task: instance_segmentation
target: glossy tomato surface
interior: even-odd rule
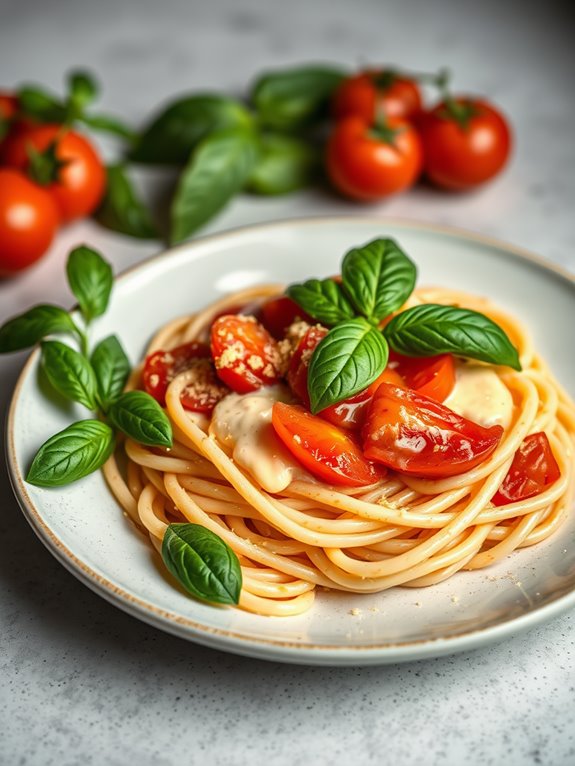
[[[522,443],[516,453],[509,471],[497,493],[492,499],[494,505],[501,506],[529,498],[539,494],[554,483],[560,478],[560,470],[551,449],[548,438],[543,431],[527,436]]]
[[[299,321],[313,322],[312,318],[307,314],[288,296],[284,295],[269,299],[262,304],[259,310],[259,318],[264,327],[277,339],[282,339],[285,335],[288,329],[294,322]]]
[[[309,410],[310,404],[310,400],[308,390],[308,370],[313,352],[321,340],[327,335],[328,331],[325,327],[318,325],[312,325],[305,333],[299,342],[290,360],[289,368],[287,374],[287,380],[290,387],[293,392],[304,404]]]
[[[362,427],[374,393],[383,382],[391,383],[397,386],[404,385],[402,378],[396,371],[388,367],[381,374],[370,386],[357,394],[322,410],[318,415],[341,428],[353,431],[359,431]]]
[[[357,116],[369,123],[381,116],[409,119],[417,118],[422,109],[422,98],[420,88],[415,80],[398,74],[390,70],[368,70],[345,80],[336,91],[333,102],[333,115],[338,120],[351,115]]]
[[[430,357],[408,357],[390,350],[389,366],[396,371],[403,380],[405,385],[423,395],[442,402],[449,396],[455,384],[455,366],[453,356],[447,353]]]

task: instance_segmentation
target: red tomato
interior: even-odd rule
[[[306,411],[303,407],[276,402],[273,406],[272,415],[272,423],[277,435],[298,461],[311,473],[318,478],[330,484],[349,486],[363,486],[374,483],[383,476],[383,472],[366,460],[357,444],[351,437],[332,425]]]
[[[368,123],[381,116],[412,119],[418,116],[422,109],[422,99],[419,87],[413,79],[402,77],[389,70],[381,71],[367,71],[346,79],[337,90],[334,96],[333,109],[334,117],[338,120],[351,115],[359,116]]]
[[[8,92],[0,91],[0,120],[9,120],[14,117],[18,110],[18,100],[16,96]]]
[[[47,180],[46,187],[56,202],[63,222],[90,215],[100,203],[105,189],[106,179],[105,169],[96,151],[85,137],[58,125],[41,125],[20,132],[10,139],[2,154],[6,165],[30,172],[29,148],[33,147],[37,152],[44,153],[54,144],[56,161],[59,166],[53,170],[55,180]]]
[[[278,297],[269,299],[260,306],[260,317],[262,325],[277,339],[282,339],[290,325],[299,320],[313,323],[313,319],[307,314],[288,296],[283,295]]]
[[[290,360],[290,364],[287,374],[287,380],[289,385],[293,392],[297,395],[309,410],[310,405],[310,400],[307,386],[308,374],[308,368],[314,349],[327,334],[328,330],[320,325],[314,325],[308,329],[300,341]]]
[[[389,366],[399,374],[408,388],[415,390],[420,394],[429,397],[442,403],[451,392],[455,384],[455,366],[452,354],[443,354],[430,357],[409,357],[390,351]]]
[[[247,393],[277,382],[280,378],[278,349],[275,341],[268,331],[251,316],[235,315],[224,315],[215,320],[211,329],[211,352],[219,378],[237,393]]]
[[[559,467],[552,452],[547,436],[543,431],[527,436],[520,446],[515,455],[508,473],[498,491],[492,499],[492,503],[496,506],[502,506],[514,502],[526,499],[539,494],[558,480],[561,474]]]
[[[319,416],[339,427],[348,430],[359,430],[363,425],[373,395],[379,386],[384,382],[390,383],[397,386],[404,386],[403,380],[397,372],[388,366],[371,385],[357,394],[343,401],[328,407],[320,412]]]
[[[458,415],[448,408],[432,399],[410,390],[383,383],[376,391],[369,409],[363,431],[364,445],[364,454],[368,459],[377,461],[399,472],[430,478],[443,478],[459,474],[471,469],[486,459],[496,449],[504,430],[498,425],[486,428]]]
[[[217,378],[210,357],[210,350],[207,344],[196,342],[191,342],[167,351],[161,350],[154,352],[146,358],[142,374],[142,378],[145,390],[165,407],[165,397],[168,386],[177,375],[191,369],[195,370],[195,380],[182,391],[181,401],[184,408],[198,412],[210,413],[228,391]]]
[[[509,126],[502,114],[487,102],[468,98],[459,98],[451,102],[442,102],[421,120],[420,129],[424,152],[424,168],[429,179],[439,186],[456,190],[469,189],[488,181],[500,172],[508,160],[512,140]]]
[[[327,145],[327,169],[329,177],[338,190],[347,196],[358,200],[373,201],[401,191],[413,185],[419,176],[422,168],[422,149],[418,134],[409,122],[396,118],[388,118],[385,129],[374,126],[360,117],[350,116],[337,123]]]
[[[59,223],[58,211],[52,198],[45,190],[33,183],[18,171],[10,169],[0,169],[0,276],[8,276],[28,267],[42,256],[51,244]]]

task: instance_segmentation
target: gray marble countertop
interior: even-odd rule
[[[575,763],[575,657],[572,613],[497,646],[446,658],[377,668],[347,669],[293,667],[227,655],[171,637],[122,613],[80,584],[43,547],[22,518],[3,467],[0,474],[2,553],[0,557],[0,764],[35,766],[86,764],[329,764],[547,764],[554,766]],[[513,164],[501,178],[477,193],[451,197],[423,187],[375,207],[360,207],[319,190],[276,199],[240,197],[202,232],[209,233],[247,224],[288,217],[333,214],[377,214],[455,225],[508,240],[575,271],[575,227],[571,208],[575,195],[575,104],[572,87],[574,56],[568,40],[568,20],[558,3],[474,3],[360,0],[323,2],[153,0],[75,0],[0,0],[0,78],[4,87],[35,79],[59,90],[65,70],[81,64],[97,72],[103,84],[102,108],[139,121],[158,102],[183,91],[213,88],[239,92],[260,70],[303,61],[332,61],[354,66],[367,62],[391,62],[418,70],[435,70],[446,63],[456,72],[455,88],[488,95],[506,109],[517,131]],[[40,301],[72,303],[63,280],[63,264],[70,247],[86,240],[103,251],[118,271],[159,250],[159,243],[138,243],[82,221],[62,231],[47,258],[20,278],[0,283],[0,321]],[[3,418],[24,356],[0,358],[0,407]],[[145,192],[153,196],[160,179],[151,171],[138,176]]]

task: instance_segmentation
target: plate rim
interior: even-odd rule
[[[36,347],[28,356],[18,376],[10,402],[5,422],[6,461],[12,489],[24,516],[40,540],[55,558],[79,580],[97,594],[123,611],[159,629],[205,646],[255,658],[299,664],[342,666],[386,664],[434,657],[475,649],[516,635],[556,617],[575,606],[575,589],[535,609],[485,628],[479,628],[461,635],[397,643],[337,646],[313,643],[302,644],[270,637],[248,637],[233,630],[209,626],[158,607],[116,585],[79,559],[45,522],[28,493],[16,456],[14,420],[23,385],[40,352]],[[525,248],[508,243],[500,239],[458,227],[394,217],[326,215],[288,218],[257,224],[244,225],[204,236],[161,251],[130,266],[115,275],[116,283],[161,260],[184,254],[196,248],[251,233],[295,226],[346,224],[393,226],[471,240],[487,247],[504,251],[506,255],[532,264],[565,280],[575,290],[575,275],[565,268],[538,255]]]

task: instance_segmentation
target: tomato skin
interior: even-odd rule
[[[357,116],[350,116],[337,123],[328,141],[326,161],[328,174],[335,187],[346,196],[362,201],[374,201],[399,192],[412,186],[419,176],[422,168],[423,154],[420,139],[417,132],[409,122],[396,118],[389,118],[385,125],[391,130],[398,130],[391,142],[374,136],[370,123]]]
[[[457,98],[455,103],[461,107],[468,107],[475,111],[464,127],[448,115],[446,103],[442,103],[438,105],[422,119],[419,126],[424,150],[424,169],[427,176],[432,182],[441,187],[453,190],[471,189],[488,181],[497,175],[507,163],[511,151],[512,139],[510,127],[503,116],[496,108],[484,101],[466,98]]]
[[[420,394],[442,402],[449,396],[455,384],[455,366],[453,356],[449,354],[442,354],[430,357],[408,357],[390,350],[389,366],[397,372],[404,382],[405,386],[416,391]]]
[[[330,484],[346,486],[365,486],[376,482],[384,475],[384,471],[373,466],[363,455],[359,447],[351,437],[331,424],[307,412],[303,407],[275,402],[272,411],[272,424],[277,435],[298,461],[311,473],[318,478]]]
[[[345,80],[339,87],[334,95],[332,112],[336,120],[352,115],[359,116],[368,123],[379,116],[398,117],[410,120],[415,118],[422,112],[422,99],[420,90],[416,82],[410,78],[397,76],[387,71],[370,70],[358,74]]]
[[[14,94],[0,90],[0,120],[10,120],[15,116],[18,110],[18,99]]]
[[[82,135],[58,125],[42,125],[17,132],[7,143],[3,153],[4,162],[9,166],[28,171],[30,166],[27,147],[32,146],[39,152],[45,152],[52,143],[56,141],[56,156],[59,161],[67,163],[58,171],[58,180],[48,184],[45,188],[50,192],[60,211],[62,221],[66,222],[89,215],[97,208],[104,194],[106,182],[106,175],[102,161],[89,141]]]
[[[403,473],[428,478],[444,478],[468,471],[485,460],[496,449],[504,430],[498,425],[486,428],[458,415],[443,405],[414,391],[383,383],[375,393],[363,428],[364,454],[368,459],[380,462],[390,468]]]
[[[39,259],[49,247],[58,228],[59,218],[57,207],[51,197],[45,190],[33,183],[22,174],[15,170],[1,168],[0,173],[0,277],[10,276],[26,268]]]
[[[374,393],[381,384],[385,382],[398,386],[404,386],[403,380],[397,372],[388,366],[373,383],[361,392],[338,403],[330,406],[318,413],[320,417],[341,428],[353,431],[359,431],[362,427]]]
[[[289,368],[287,374],[287,380],[291,389],[299,398],[308,410],[310,407],[310,400],[307,386],[309,365],[314,349],[327,334],[328,330],[320,325],[313,325],[306,332],[299,342],[290,360]]]
[[[313,323],[313,319],[307,314],[288,296],[283,295],[278,297],[269,299],[261,305],[259,312],[259,318],[264,327],[278,340],[283,338],[290,325],[299,320]]]
[[[212,325],[210,342],[212,357],[214,361],[218,377],[236,393],[247,393],[257,390],[263,386],[275,384],[280,379],[279,364],[279,355],[275,340],[266,329],[251,316],[235,315],[226,315],[218,317]]]
[[[544,432],[537,432],[526,437],[516,452],[508,473],[499,489],[491,501],[495,506],[502,506],[538,495],[560,478],[561,473],[550,446],[547,436]]]

